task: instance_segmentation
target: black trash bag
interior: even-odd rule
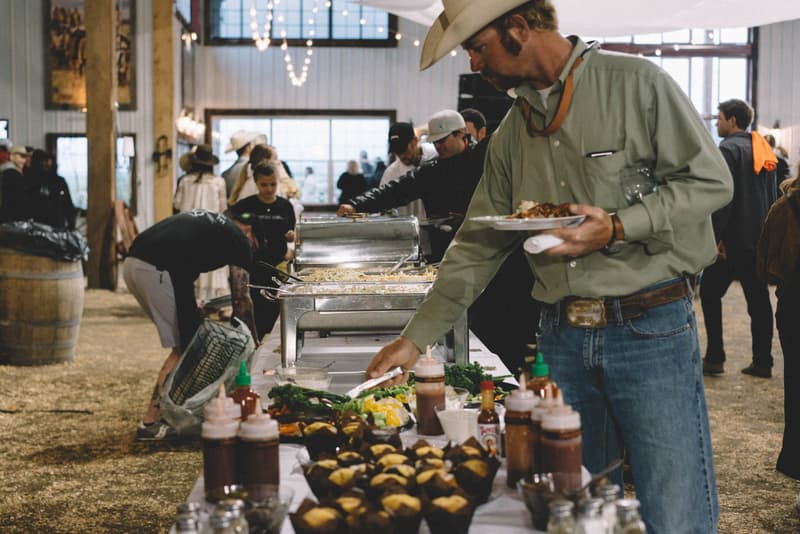
[[[14,221],[0,224],[0,247],[9,248],[24,253],[39,256],[49,257],[53,259],[71,262],[88,259],[89,246],[82,235],[76,230],[55,229],[48,225],[31,221]]]

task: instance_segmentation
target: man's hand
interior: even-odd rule
[[[285,234],[285,238],[287,242],[294,242],[295,238],[295,234],[294,230],[290,230]]]
[[[388,386],[407,382],[409,377],[408,370],[413,368],[419,356],[420,352],[416,345],[408,339],[403,337],[399,337],[386,345],[378,352],[369,365],[365,374],[367,379],[374,378],[380,376],[394,367],[399,366],[403,367],[404,374],[382,384],[381,387],[388,387]]]
[[[356,212],[355,208],[352,205],[348,204],[341,204],[338,209],[337,214],[339,217],[343,217],[352,214]]]
[[[562,238],[564,243],[546,250],[545,254],[552,256],[562,256],[579,257],[604,248],[611,240],[613,223],[611,216],[601,208],[587,205],[573,204],[569,210],[575,215],[586,215],[586,219],[578,226],[573,228],[563,228],[542,232]],[[618,231],[616,239],[622,239],[623,235]]]

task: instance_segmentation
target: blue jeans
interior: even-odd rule
[[[607,317],[608,325],[603,329],[574,328],[560,318],[560,304],[545,305],[542,310],[538,347],[550,365],[550,373],[563,392],[564,400],[581,414],[584,464],[590,472],[597,472],[626,451],[631,465],[633,479],[643,518],[650,534],[716,533],[719,512],[696,322],[691,294],[677,301],[649,309],[643,316],[633,320],[623,321],[618,303],[613,317]],[[643,289],[648,290],[675,282],[671,280]],[[622,483],[620,471],[615,474],[615,482]]]

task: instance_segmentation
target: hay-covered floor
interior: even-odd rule
[[[173,521],[175,506],[186,498],[202,467],[198,443],[174,444],[145,444],[133,440],[135,426],[143,411],[155,377],[166,353],[159,345],[154,327],[141,313],[134,299],[128,293],[88,290],[77,355],[72,363],[33,368],[0,366],[0,533],[58,532],[71,533],[130,532],[166,532]],[[742,376],[739,371],[749,360],[749,323],[740,289],[734,286],[725,301],[727,372],[723,377],[706,379],[721,508],[720,533],[800,533],[800,517],[795,507],[800,483],[775,472],[774,465],[782,434],[782,357],[775,335],[776,375],[769,381]]]

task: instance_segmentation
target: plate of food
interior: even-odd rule
[[[486,224],[497,230],[510,231],[533,231],[577,226],[585,219],[585,215],[574,215],[570,212],[568,203],[554,204],[546,202],[542,203],[534,201],[522,201],[516,211],[512,215],[486,216],[474,217],[470,219],[479,223]]]

